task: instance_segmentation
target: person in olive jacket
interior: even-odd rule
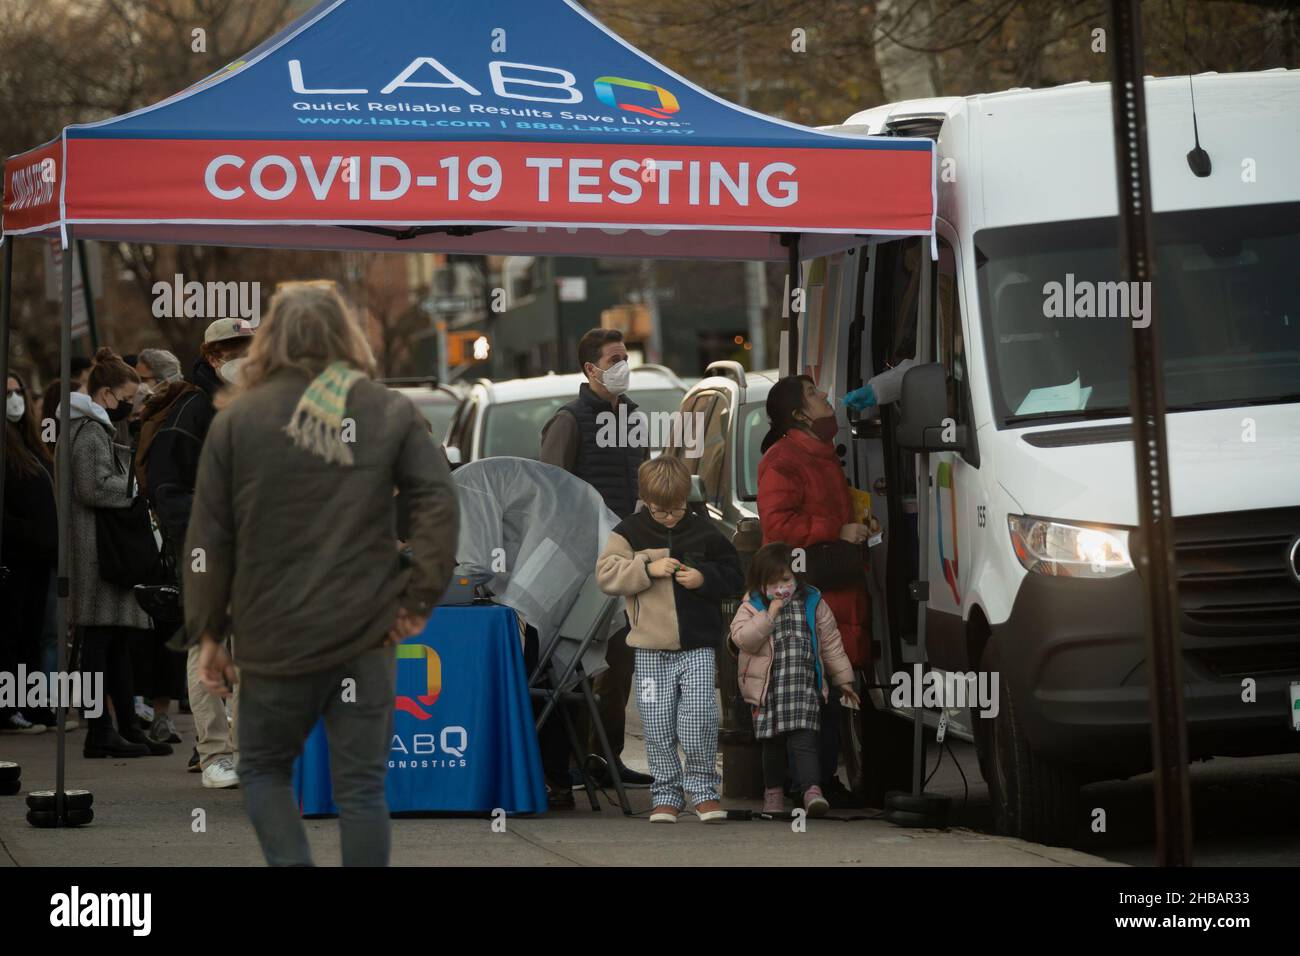
[[[184,565],[186,640],[199,644],[199,672],[209,691],[224,697],[237,679],[241,686],[239,785],[268,864],[309,865],[311,852],[290,783],[293,763],[320,716],[327,730],[344,865],[387,865],[391,839],[385,785],[393,722],[397,643],[421,632],[451,577],[460,513],[452,477],[413,402],[371,379],[374,358],[359,327],[333,288],[293,283],[277,292],[238,376],[238,392],[214,419],[202,451],[185,549],[205,556],[201,571],[192,561]],[[395,546],[395,489],[409,505],[411,568],[405,569]],[[233,661],[223,640],[233,633]]]

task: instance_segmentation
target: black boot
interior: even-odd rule
[[[111,757],[118,758],[149,756],[149,749],[146,745],[129,742],[116,732],[108,715],[103,715],[90,720],[90,726],[83,747],[83,757],[90,759]]]
[[[132,745],[140,745],[146,748],[146,755],[155,756],[163,756],[173,754],[173,747],[165,742],[160,742],[152,740],[139,725],[137,718],[132,713],[121,735],[124,740]]]

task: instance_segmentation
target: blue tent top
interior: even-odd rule
[[[720,99],[653,60],[606,28],[572,0],[325,0],[239,60],[187,90],[159,104],[99,123],[70,127],[68,137],[347,139],[427,140],[434,128],[438,140],[494,140],[620,143],[646,142],[691,145],[798,146],[929,150],[927,141],[902,139],[878,141],[821,132],[753,112]]]
[[[485,253],[784,259],[783,234],[800,234],[807,255],[857,245],[875,235],[934,235],[934,143],[928,139],[825,133],[730,104],[661,65],[604,27],[573,0],[325,0],[227,67],[157,104],[99,122],[68,126],[60,139],[5,163],[5,234],[51,234],[71,228],[86,239],[309,248],[393,249]]]

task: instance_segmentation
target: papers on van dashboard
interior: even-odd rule
[[[1092,386],[1081,387],[1079,377],[1077,376],[1070,384],[1031,389],[1016,411],[1015,415],[1020,415],[1047,412],[1083,410],[1086,406],[1092,392]]]

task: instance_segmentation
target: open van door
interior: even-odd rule
[[[929,480],[925,496],[918,495],[918,506],[926,509],[928,532],[927,560],[928,600],[923,606],[926,656],[935,671],[970,672],[979,664],[969,660],[965,610],[977,529],[984,514],[978,491],[978,452],[965,365],[960,252],[943,237],[938,242],[939,260],[930,264],[929,316],[920,348],[926,361],[937,363],[943,370],[946,413],[940,438],[954,443],[962,436],[961,447],[929,451],[928,460]],[[974,728],[970,709],[952,707],[947,714],[951,729],[967,739],[973,739]]]

